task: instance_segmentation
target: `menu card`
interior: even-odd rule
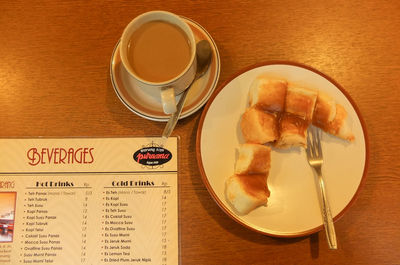
[[[154,264],[160,265],[179,264],[178,192],[177,173],[178,162],[177,137],[170,137],[165,143],[159,138],[144,138],[46,138],[0,139],[0,264]]]

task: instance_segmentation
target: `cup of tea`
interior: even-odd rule
[[[163,110],[167,114],[175,113],[176,109],[175,95],[182,93],[190,84],[195,77],[196,69],[196,45],[194,35],[188,24],[183,21],[180,17],[172,13],[164,11],[151,11],[142,14],[133,19],[126,27],[123,32],[120,43],[120,50],[121,60],[126,70],[133,78],[134,84],[141,89],[159,93],[160,92]]]

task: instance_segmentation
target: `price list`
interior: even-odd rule
[[[77,253],[81,263],[86,261],[87,230],[89,209],[89,198],[92,194],[92,188],[89,183],[85,183],[81,186],[76,186],[77,182],[65,181],[35,181],[34,185],[25,187],[25,191],[17,194],[23,198],[23,204],[22,223],[15,226],[13,233],[20,236],[20,241],[15,243],[20,243],[20,257],[19,262],[24,264],[35,263],[40,263],[53,264],[58,260],[62,260],[66,250]],[[69,227],[76,227],[76,229],[69,229]],[[72,213],[75,218],[71,218]]]
[[[80,170],[79,164],[61,165],[63,170],[56,166],[57,171],[53,168],[40,168],[40,172],[13,172],[3,165],[0,165],[0,222],[7,223],[7,228],[0,229],[0,256],[1,264],[153,264],[162,265],[179,264],[178,188],[177,155],[177,139],[173,138],[167,147],[155,144],[153,139],[138,138],[106,139],[84,139],[78,144],[88,146],[86,154],[90,154],[90,161],[99,161],[98,165],[83,165],[85,170]],[[29,140],[20,146],[26,158],[33,143]],[[60,139],[56,146],[76,146],[68,139]],[[115,153],[119,153],[127,148],[127,142],[132,145],[126,156],[115,157]],[[45,139],[40,141],[36,139],[33,144],[49,146],[54,145],[54,139],[44,145]],[[119,166],[124,159],[128,160],[124,167]],[[104,161],[109,161],[110,165],[104,167]],[[117,160],[119,167],[112,164]],[[135,161],[135,153],[140,158]]]
[[[171,252],[177,251],[168,244],[176,236],[174,232],[177,228],[176,217],[176,198],[172,195],[176,193],[175,184],[160,176],[148,176],[133,180],[112,181],[112,186],[104,187],[102,208],[102,230],[101,237],[102,247],[102,261],[106,263],[112,263],[125,262],[130,264],[135,262],[140,263],[169,264],[168,257]],[[168,230],[172,231],[169,237]]]

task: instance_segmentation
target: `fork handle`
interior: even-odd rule
[[[332,249],[337,249],[337,242],[334,224],[329,204],[323,179],[321,170],[319,169],[320,170],[316,170],[318,177],[318,181],[320,189],[319,196],[320,194],[321,204],[321,210],[327,238],[328,240],[329,248]]]

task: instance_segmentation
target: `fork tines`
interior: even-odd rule
[[[307,138],[307,146],[306,150],[308,156],[318,158],[322,158],[321,138],[321,130],[313,126],[308,127]]]

